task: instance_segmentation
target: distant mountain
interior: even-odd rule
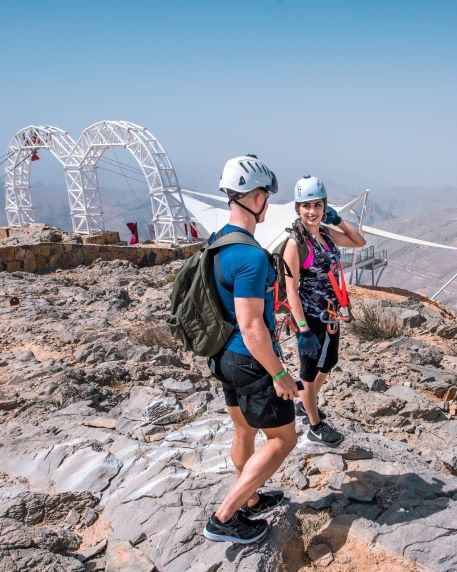
[[[405,187],[374,190],[369,196],[366,224],[394,232],[431,241],[457,246],[457,187],[447,187],[432,189]],[[388,251],[389,264],[381,276],[380,286],[399,286],[428,295],[434,294],[457,270],[457,252],[448,250],[421,246],[368,236],[368,244]],[[119,231],[122,239],[128,239],[130,234],[125,225],[129,222],[139,222],[140,239],[148,239],[148,227],[151,217],[150,199],[145,191],[127,189],[101,188],[101,195],[106,228]],[[37,222],[44,222],[71,231],[71,224],[66,190],[57,185],[46,185],[35,181],[33,191]],[[343,204],[360,194],[329,180],[327,187],[330,199],[338,204]],[[443,302],[457,308],[457,279],[437,298]],[[6,225],[4,188],[0,183],[0,226]],[[276,203],[285,202],[291,198],[279,194],[271,199]],[[360,212],[361,205],[357,205],[355,211]],[[367,274],[364,281],[370,280]]]
[[[387,249],[389,263],[382,274],[379,284],[383,286],[398,286],[431,296],[453,275],[457,272],[457,251],[411,244],[394,240],[366,236],[368,245],[374,245],[376,249]],[[457,208],[442,210],[425,210],[423,214],[416,214],[378,223],[376,227],[415,238],[457,247]],[[438,296],[438,300],[457,309],[457,279]]]
[[[398,218],[431,210],[435,210],[453,209],[457,207],[457,187],[452,186],[420,187],[400,186],[398,187],[392,187],[375,189],[370,193],[373,199],[380,207],[392,213],[393,218]]]
[[[136,190],[132,193],[131,189],[101,188],[100,191],[105,224],[106,229],[119,231],[121,239],[125,240],[131,236],[126,226],[126,222],[138,222],[141,240],[149,239],[148,228],[151,218],[151,204],[147,191],[140,191]],[[69,211],[69,204],[66,189],[56,185],[45,185],[38,182],[33,185],[33,201],[36,208],[35,217],[36,222],[44,222],[70,232],[72,226]],[[0,226],[6,226],[6,217],[4,209],[5,203],[4,186],[0,184]]]

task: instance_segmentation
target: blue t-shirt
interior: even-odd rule
[[[265,300],[264,311],[264,320],[270,332],[274,332],[274,302],[272,285],[276,279],[276,275],[265,252],[260,248],[243,244],[235,244],[222,247],[219,251],[220,268],[223,278],[233,289],[233,293],[228,291],[219,282],[216,270],[213,271],[217,290],[228,321],[236,322],[234,298],[261,298]],[[234,352],[246,355],[251,355],[244,343],[238,324],[224,347]],[[238,226],[227,224],[221,230],[222,235],[235,231],[242,232],[253,238],[252,234]]]

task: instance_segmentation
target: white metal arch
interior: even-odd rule
[[[8,148],[5,166],[5,183],[6,213],[8,225],[22,227],[35,222],[30,181],[31,177],[31,164],[33,155],[39,149],[48,149],[64,167],[68,157],[75,145],[75,140],[66,132],[53,126],[36,126],[32,125],[24,128],[17,132],[13,137]]]
[[[187,239],[190,232],[190,216],[185,206],[176,174],[170,159],[157,139],[144,127],[125,121],[102,121],[85,128],[69,157],[65,169],[74,232],[87,233],[103,230],[103,219],[97,173],[97,163],[108,148],[117,146],[126,148],[136,159],[145,177],[149,189],[152,211],[152,220],[156,240],[170,240]]]

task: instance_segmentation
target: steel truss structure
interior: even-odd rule
[[[30,182],[31,163],[37,150],[41,148],[48,149],[64,167],[73,231],[82,234],[92,234],[102,232],[104,227],[97,171],[97,164],[107,149],[114,147],[125,147],[136,159],[145,177],[149,190],[155,239],[176,242],[183,239],[188,240],[191,232],[190,216],[186,208],[176,174],[170,159],[157,139],[144,127],[126,121],[102,121],[87,127],[76,142],[65,132],[57,128],[48,126],[29,126],[15,134],[8,149],[5,172],[6,214],[9,226],[25,226],[35,221]]]
[[[15,134],[9,145],[5,165],[5,181],[6,213],[8,225],[22,227],[35,222],[32,198],[31,179],[31,163],[38,149],[48,149],[64,167],[68,157],[76,144],[71,136],[63,130],[50,126],[28,126]]]
[[[190,217],[185,205],[175,171],[169,158],[157,139],[144,127],[126,121],[102,121],[86,127],[69,157],[65,170],[74,232],[91,233],[103,230],[103,221],[97,173],[97,164],[107,149],[114,147],[125,147],[136,159],[145,177],[148,186],[152,211],[152,222],[156,240],[169,240],[176,242],[180,239],[187,239],[190,235]]]

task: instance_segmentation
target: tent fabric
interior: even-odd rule
[[[364,225],[362,225],[362,232],[373,235],[381,237],[388,238],[405,242],[426,246],[430,246],[440,248],[455,250],[457,250],[457,247],[423,240],[405,236],[375,228]]]
[[[182,189],[186,206],[192,215],[200,224],[207,233],[203,231],[200,236],[208,236],[226,224],[229,219],[230,211],[224,198],[193,191]],[[294,201],[283,204],[270,204],[265,222],[257,226],[255,236],[261,245],[271,251],[287,236],[285,229],[290,226],[296,217]],[[361,231],[368,234],[420,245],[455,250],[457,247],[423,240],[394,233],[368,226],[362,225]],[[343,205],[331,205],[338,212],[350,212],[353,207],[363,196],[363,194]],[[214,201],[221,206],[216,207],[210,204]]]

